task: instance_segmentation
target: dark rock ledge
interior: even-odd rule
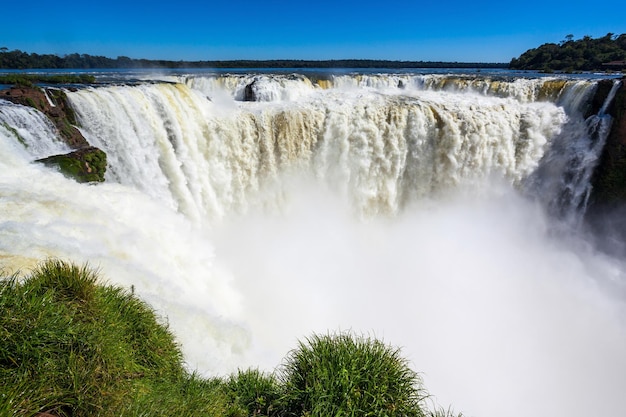
[[[597,167],[592,178],[591,210],[596,210],[626,203],[626,78],[622,78],[620,87],[607,112],[613,117],[611,129]],[[605,83],[598,89],[609,90],[610,86]],[[597,99],[598,103],[602,101]]]

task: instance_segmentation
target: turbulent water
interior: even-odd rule
[[[472,416],[561,416],[616,415],[623,413],[622,397],[626,384],[625,264],[595,251],[578,226],[590,192],[589,179],[611,123],[605,108],[592,118],[583,118],[597,84],[588,79],[528,78],[420,74],[302,75],[268,74],[146,76],[143,82],[110,84],[67,92],[85,138],[108,153],[107,183],[82,186],[32,160],[65,151],[49,121],[32,109],[0,101],[0,258],[6,270],[28,268],[49,255],[91,264],[113,283],[131,286],[166,318],[182,345],[189,367],[206,374],[223,374],[248,365],[271,371],[299,339],[316,332],[347,330],[373,335],[402,348],[438,403]]]

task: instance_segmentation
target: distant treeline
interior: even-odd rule
[[[510,63],[510,69],[553,71],[563,71],[567,72],[618,69],[626,68],[623,62],[626,58],[626,34],[616,35],[609,33],[602,37],[594,39],[589,36],[585,36],[578,40],[573,40],[573,35],[567,35],[565,39],[558,44],[552,43],[547,43],[525,52],[518,58],[514,58]]]
[[[471,63],[449,62],[408,61],[374,60],[356,59],[334,60],[229,60],[197,61],[179,61],[136,59],[123,56],[112,58],[75,53],[61,57],[60,55],[28,53],[18,50],[9,51],[5,48],[0,48],[0,69],[100,69],[123,68],[386,68],[390,69],[413,68],[507,68],[509,63]]]

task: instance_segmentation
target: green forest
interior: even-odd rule
[[[565,39],[559,43],[547,43],[524,52],[519,58],[513,58],[509,65],[511,69],[532,70],[538,70],[547,72],[558,71],[570,72],[579,71],[606,70],[617,70],[625,68],[624,61],[626,57],[626,34],[616,35],[610,33],[606,35],[596,39],[586,36],[577,40],[573,40],[573,35],[567,35]]]
[[[14,69],[18,70],[37,69],[74,69],[165,68],[291,68],[398,68],[507,68],[509,63],[473,63],[451,62],[413,61],[371,60],[363,59],[321,60],[219,60],[195,61],[182,61],[135,59],[124,56],[113,58],[75,53],[63,56],[48,54],[29,53],[18,50],[9,51],[7,47],[0,48],[0,69]]]
[[[348,68],[362,69],[373,68],[398,69],[423,68],[504,68],[550,72],[556,71],[571,72],[601,70],[621,70],[626,68],[626,34],[617,35],[609,33],[601,38],[591,38],[589,35],[575,41],[573,35],[568,35],[560,43],[547,43],[535,48],[530,49],[508,63],[417,61],[370,60],[364,59],[318,60],[224,60],[184,61],[137,59],[124,56],[112,58],[75,53],[62,56],[51,54],[28,53],[18,50],[10,50],[6,47],[0,48],[0,69],[26,70],[31,69],[92,69],[147,68],[271,68],[279,69]]]

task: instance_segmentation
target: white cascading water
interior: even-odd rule
[[[549,195],[543,204],[524,196],[540,177],[564,175],[564,167],[547,170],[553,145],[579,122],[581,107],[594,89],[594,82],[550,79],[497,80],[439,76],[335,76],[312,81],[304,77],[253,75],[185,78],[182,83],[151,83],[83,89],[67,93],[88,142],[107,151],[109,166],[106,184],[81,185],[31,161],[45,155],[33,151],[35,143],[57,154],[55,132],[38,127],[41,114],[22,107],[0,101],[0,258],[6,269],[28,268],[49,255],[92,264],[112,283],[131,286],[166,318],[181,343],[189,367],[214,376],[251,366],[271,371],[300,339],[310,334],[345,329],[371,334],[403,349],[437,403],[472,416],[556,416],[620,415],[626,380],[625,266],[621,261],[594,252],[579,236],[554,237],[550,231],[557,220],[545,214],[555,188],[537,187]],[[257,102],[238,102],[252,81]],[[8,113],[26,113],[20,126]],[[40,134],[31,147],[27,135]]]
[[[12,137],[14,141],[21,142],[28,153],[35,159],[41,158],[56,154],[66,153],[71,149],[57,137],[56,129],[50,120],[43,114],[35,109],[15,104],[4,100],[0,100],[0,126],[7,137]]]
[[[110,157],[109,179],[131,185],[162,200],[195,219],[215,219],[233,211],[245,210],[250,205],[250,194],[288,170],[304,171],[343,191],[358,211],[366,213],[395,213],[405,203],[493,173],[501,174],[514,183],[519,183],[535,169],[550,139],[560,131],[566,120],[564,111],[553,104],[544,102],[523,103],[491,97],[427,91],[404,95],[357,91],[321,91],[305,100],[285,103],[249,103],[234,108],[230,114],[224,114],[224,106],[209,101],[199,92],[178,84],[148,84],[135,87],[119,86],[82,90],[69,95],[89,142],[105,150]]]
[[[591,191],[591,177],[599,159],[611,127],[612,119],[610,115],[606,114],[607,108],[621,85],[621,81],[615,81],[603,105],[597,113],[584,119],[578,110],[591,98],[589,92],[579,93],[572,97],[568,95],[559,99],[567,109],[570,116],[570,121],[559,135],[554,138],[550,147],[544,156],[539,168],[534,172],[528,182],[529,191],[540,199],[552,214],[566,220],[566,223],[579,225],[586,210]]]

